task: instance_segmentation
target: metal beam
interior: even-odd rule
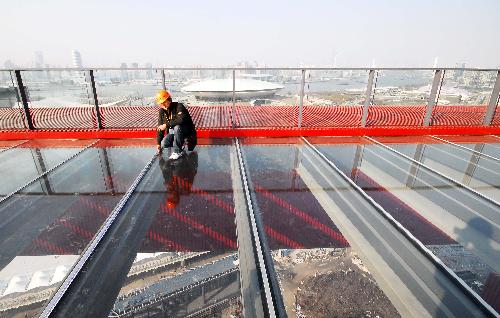
[[[33,123],[31,115],[29,108],[28,101],[25,89],[21,75],[21,71],[19,70],[15,70],[16,79],[18,88],[21,98],[23,104],[26,121],[30,130],[34,130],[35,129]]]
[[[253,210],[259,208],[254,204],[255,200],[254,193],[250,193],[248,176],[246,172],[246,168],[245,161],[242,154],[239,141],[236,137],[235,141],[243,187],[247,205],[253,241],[258,263],[260,279],[263,285],[264,290],[266,317],[286,317],[286,314],[280,289],[277,279],[270,250],[262,222],[259,212]]]
[[[304,96],[305,78],[305,69],[302,69],[301,72],[301,81],[300,92],[299,109],[298,124],[298,128],[301,128],[302,119],[303,105]]]
[[[52,192],[50,182],[46,174],[44,174],[47,170],[46,166],[43,159],[40,149],[41,148],[30,148],[30,149],[33,159],[38,175],[43,176],[40,181],[40,185],[43,193],[46,194],[51,194]]]
[[[351,170],[351,179],[353,179],[356,183],[357,179],[357,170],[361,167],[364,150],[364,145],[357,144],[356,146],[356,150],[354,158],[353,166]]]
[[[429,98],[424,119],[423,125],[425,126],[429,126],[433,110],[437,102],[438,89],[441,87],[443,78],[444,78],[444,71],[442,70],[436,70],[434,76],[434,78]]]
[[[186,71],[223,70],[264,70],[262,71],[271,70],[283,70],[298,71],[303,69],[308,70],[321,71],[342,70],[365,71],[373,70],[373,67],[312,67],[308,68],[300,67],[169,67],[163,68],[159,67],[145,68],[134,68],[100,67],[87,67],[85,68],[22,68],[21,71],[75,71],[102,70],[109,71],[116,70],[120,71],[125,70],[141,71],[154,69]],[[438,68],[428,67],[381,67],[375,69],[384,71],[409,71],[413,70],[420,71],[433,71],[437,70],[454,71],[500,71],[500,68],[458,68],[448,67],[450,68],[442,67]],[[0,71],[13,71],[13,69],[3,68]]]
[[[369,107],[371,105],[372,99],[371,101],[373,83],[375,74],[375,70],[371,69],[370,71],[369,69],[369,74],[367,86],[365,94],[365,100],[363,109],[363,113],[361,121],[361,125],[362,127],[366,127],[367,117],[368,117]]]
[[[407,180],[406,185],[410,189],[414,187],[416,176],[419,170],[419,165],[414,162],[421,162],[426,146],[426,145],[419,143],[416,147],[413,159],[416,161],[412,162],[408,176]]]
[[[89,72],[91,88],[92,92],[94,106],[95,108],[96,116],[98,127],[98,129],[103,129],[102,121],[102,117],[100,111],[99,106],[96,89],[95,81],[94,77],[93,70],[90,70]]]
[[[469,186],[473,176],[477,168],[481,155],[478,154],[474,152],[471,157],[469,161],[463,177],[462,182],[468,186]],[[483,143],[479,143],[475,145],[474,150],[478,152],[482,152],[483,149],[485,144]]]
[[[260,286],[256,255],[253,244],[249,214],[245,198],[245,194],[242,190],[243,186],[238,158],[235,147],[232,147],[230,152],[231,174],[233,199],[235,204],[236,224],[238,247],[238,254],[240,273],[241,291],[244,317],[260,317],[264,316],[263,298],[264,288]]]
[[[491,125],[498,103],[500,95],[500,71],[497,72],[496,80],[494,86],[488,105],[483,122],[483,125]]]
[[[235,80],[236,80],[235,69],[233,69],[232,72],[232,108],[231,121],[232,127],[235,128],[235,122],[234,118],[235,112],[235,91],[236,87]]]
[[[475,150],[468,148],[456,143],[446,140],[442,138],[436,137],[438,136],[431,135],[430,137],[434,138],[435,139],[451,145],[455,147],[455,148],[459,148],[467,152],[473,152],[481,156],[495,161],[500,162],[500,158],[497,158],[493,156],[479,152]]]
[[[294,165],[294,169],[292,177],[291,190],[292,191],[298,191],[299,189],[298,185],[297,184],[298,169],[300,162],[300,152],[298,148],[299,147],[295,147]]]
[[[107,189],[113,194],[116,194],[115,191],[113,180],[108,154],[106,148],[98,148],[99,158],[102,172],[106,188]]]

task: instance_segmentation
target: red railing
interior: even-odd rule
[[[218,105],[216,106],[190,106],[189,110],[201,137],[263,136],[338,135],[361,135],[365,134],[386,135],[399,135],[413,132],[414,134],[443,133],[479,134],[500,133],[500,112],[497,111],[490,126],[482,126],[486,105],[474,106],[436,106],[433,111],[430,127],[423,127],[426,105],[374,105],[369,108],[366,127],[361,127],[362,106],[320,106],[308,105],[304,106],[300,130],[298,126],[299,106],[244,106]],[[153,137],[157,119],[158,108],[154,106],[109,106],[100,108],[103,129],[98,130],[95,107],[59,107],[29,108],[35,129],[31,132],[25,126],[22,109],[0,109],[0,139],[28,138],[32,136],[42,138],[51,138],[54,134],[62,138],[63,134],[68,138],[90,138]]]

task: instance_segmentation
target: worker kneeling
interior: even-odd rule
[[[169,158],[170,159],[175,160],[182,156],[186,149],[192,151],[197,144],[197,140],[195,126],[189,113],[185,106],[181,103],[173,102],[170,93],[165,90],[160,90],[156,95],[156,102],[160,107],[158,116],[157,139],[157,153],[160,154],[165,147],[173,147],[173,151]]]

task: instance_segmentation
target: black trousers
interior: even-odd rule
[[[170,147],[174,147],[174,152],[180,153],[185,143],[191,152],[197,144],[197,140],[196,131],[192,131],[191,129],[187,129],[181,125],[178,125],[173,128],[173,134],[167,134],[163,131],[157,131],[157,140],[158,144],[160,144],[162,148]]]

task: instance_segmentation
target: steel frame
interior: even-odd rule
[[[394,153],[400,157],[404,158],[414,163],[430,172],[459,186],[476,195],[494,205],[500,207],[500,203],[489,197],[452,178],[449,177],[422,163],[417,161],[410,157],[372,138],[367,136],[364,137],[378,145]]]
[[[115,207],[109,216],[99,230],[94,236],[91,242],[71,270],[43,310],[40,317],[50,317],[52,313],[63,297],[68,289],[99,244],[117,217],[123,209],[137,187],[152,165],[157,156],[156,153],[141,171],[127,191]]]
[[[442,272],[459,288],[475,303],[479,306],[484,313],[493,317],[497,316],[496,311],[474,291],[434,254],[408,230],[391,215],[361,188],[348,177],[330,160],[304,137],[301,139],[336,172],[347,182],[371,205],[405,237],[428,259]],[[388,147],[370,138],[368,138],[376,143],[388,148]],[[405,157],[411,160],[411,158],[403,155]]]
[[[442,85],[444,77],[445,71],[441,70],[436,70],[435,72],[431,90],[427,106],[423,124],[425,126],[429,126],[431,123],[431,119],[434,107],[437,105],[439,96],[438,95],[438,91]]]
[[[496,79],[492,93],[490,97],[489,102],[486,113],[485,114],[483,122],[483,125],[491,125],[491,123],[495,114],[498,103],[500,96],[500,71],[498,71],[497,74]]]
[[[34,182],[42,178],[49,173],[54,170],[63,165],[77,156],[81,154],[81,153],[95,145],[98,141],[95,141],[90,144],[76,153],[61,162],[50,169],[45,171],[45,172],[34,178],[21,186],[20,187],[4,197],[0,199],[0,204],[7,200],[21,190]]]
[[[246,169],[245,160],[242,153],[240,143],[236,137],[235,142],[243,187],[246,200],[249,220],[251,225],[252,241],[257,258],[260,278],[264,292],[267,310],[264,314],[268,317],[286,317],[283,301],[281,297],[281,293],[274,269],[272,259],[262,223],[260,219],[260,214],[254,211],[254,199],[251,194],[249,187],[249,183]]]
[[[491,156],[487,154],[485,154],[473,149],[470,149],[459,144],[440,138],[436,136],[431,135],[430,137],[431,137],[442,142],[449,144],[455,147],[455,148],[459,148],[467,152],[471,152],[475,154],[495,161],[500,162],[500,159],[493,156]]]

